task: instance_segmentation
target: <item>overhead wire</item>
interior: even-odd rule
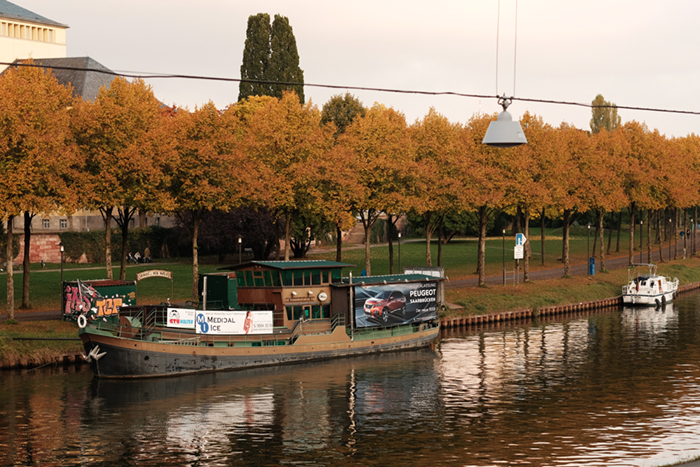
[[[165,74],[146,72],[118,72],[114,71],[79,67],[60,66],[7,62],[0,62],[0,65],[32,67],[62,70],[91,72],[127,78],[152,79],[181,79],[232,82],[246,82],[264,84],[274,84],[286,86],[298,86],[359,91],[365,91],[389,93],[437,96],[451,96],[484,99],[500,99],[498,95],[464,93],[453,91],[434,91],[412,90],[372,87],[310,83],[301,83],[259,80],[240,78],[217,77],[197,75],[175,74]],[[546,104],[575,106],[589,108],[613,108],[638,111],[670,113],[692,115],[700,115],[700,111],[681,110],[606,104],[598,105],[576,102],[517,97],[509,97],[513,101],[517,101]]]

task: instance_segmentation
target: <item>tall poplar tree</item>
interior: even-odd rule
[[[617,110],[617,106],[613,103],[606,101],[602,95],[598,94],[592,102],[592,117],[590,123],[591,130],[594,135],[604,129],[608,131],[613,131],[621,125],[621,119],[618,115]]]
[[[295,38],[287,17],[275,15],[272,25],[270,25],[270,16],[265,13],[249,16],[241,70],[241,82],[239,88],[239,101],[251,96],[271,96],[282,98],[283,91],[292,90],[297,94],[301,103],[305,102],[303,87],[303,71],[299,66],[299,58]],[[295,83],[293,86],[287,83]]]

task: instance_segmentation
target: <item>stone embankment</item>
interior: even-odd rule
[[[560,315],[577,315],[583,312],[590,312],[605,309],[612,307],[618,307],[622,305],[622,296],[617,297],[555,306],[533,308],[529,308],[518,310],[460,317],[454,317],[454,316],[442,318],[440,324],[443,329],[455,329],[463,327],[502,324],[518,322],[526,322],[535,318],[539,318],[550,317]],[[700,282],[679,286],[678,291],[679,294],[700,288]]]

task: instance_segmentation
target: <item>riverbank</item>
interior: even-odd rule
[[[506,322],[528,322],[534,318],[540,319],[565,314],[591,313],[603,308],[620,306],[620,289],[627,281],[627,269],[620,269],[604,273],[599,272],[592,276],[576,276],[567,278],[539,279],[516,285],[489,285],[485,287],[449,287],[446,291],[447,306],[440,314],[442,326],[446,329],[464,328],[476,325],[496,325]],[[21,321],[16,324],[0,323],[0,368],[31,367],[68,361],[73,362],[83,349],[79,340],[64,340],[77,338],[77,325],[56,319],[25,321],[22,315],[31,313],[17,313]],[[700,257],[658,264],[659,274],[679,278],[682,292],[700,288]],[[24,337],[28,340],[16,340]]]

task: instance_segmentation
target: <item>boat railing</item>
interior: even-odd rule
[[[337,327],[345,327],[345,315],[343,314],[336,314],[332,316],[330,324],[331,324],[331,333],[334,332]]]

